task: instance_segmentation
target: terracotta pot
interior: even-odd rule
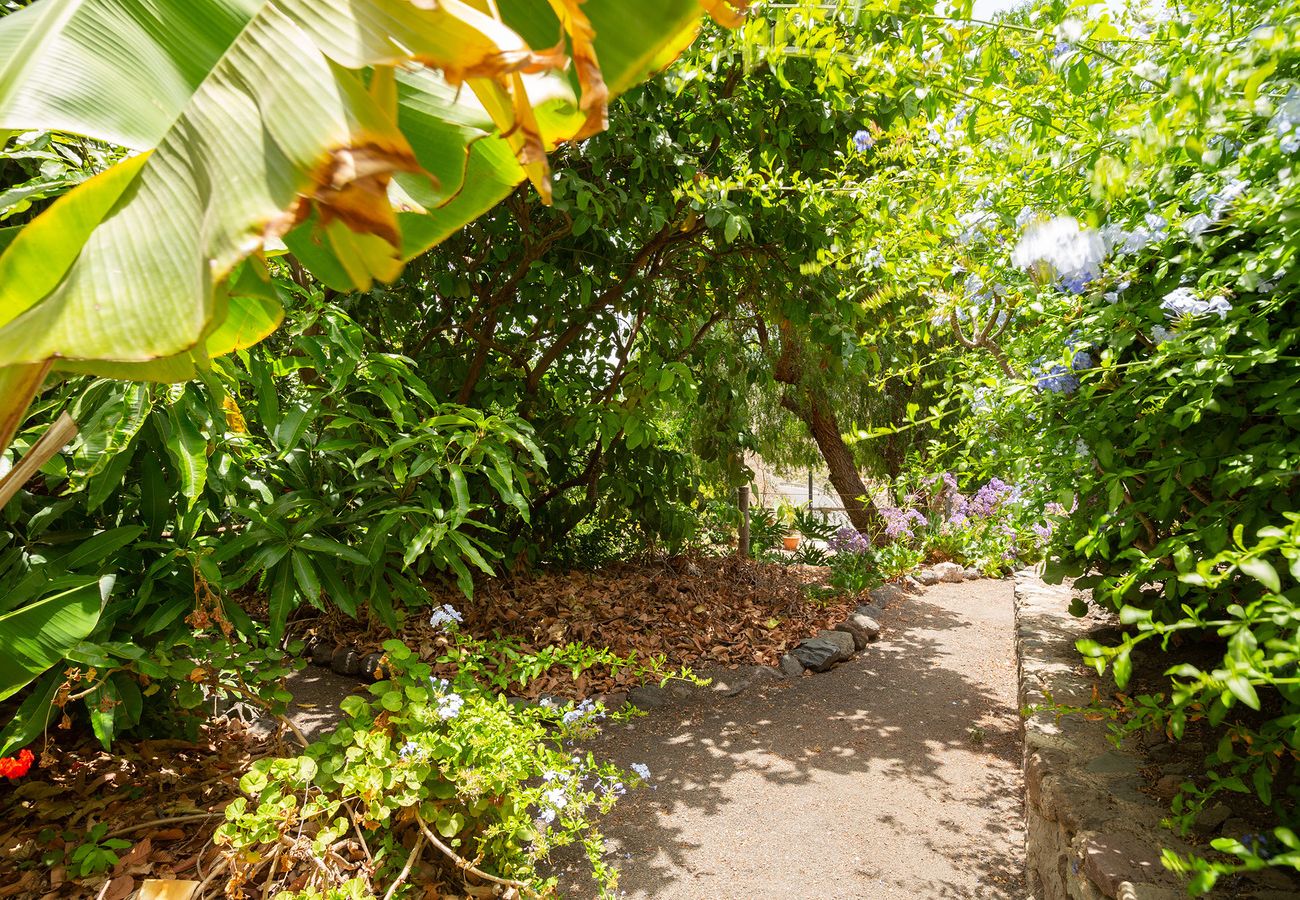
[[[797,549],[801,540],[800,536],[796,534],[797,535],[788,535],[783,538],[783,545],[785,550],[789,551],[793,551]]]

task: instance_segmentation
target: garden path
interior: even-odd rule
[[[734,698],[713,697],[666,706],[629,725],[613,727],[591,748],[621,764],[647,763],[653,789],[632,792],[605,823],[621,871],[620,896],[666,900],[909,898],[1024,898],[1020,727],[1017,714],[1011,580],[939,584],[885,612],[883,639],[830,673],[755,687]],[[587,897],[590,888],[569,882],[562,896]]]

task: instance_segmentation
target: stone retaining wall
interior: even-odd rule
[[[1145,762],[1136,751],[1118,750],[1108,741],[1106,724],[1040,711],[1024,720],[1024,770],[1026,794],[1026,848],[1028,879],[1034,900],[1101,900],[1172,900],[1186,896],[1178,880],[1159,863],[1161,846],[1187,853],[1189,848],[1159,824],[1167,809],[1159,800],[1140,791],[1146,783],[1138,768]],[[1107,690],[1092,670],[1082,664],[1073,642],[1101,628],[1098,622],[1076,618],[1067,611],[1072,596],[1069,587],[1044,584],[1031,570],[1016,574],[1015,601],[1020,708],[1047,704],[1087,705],[1095,688]]]

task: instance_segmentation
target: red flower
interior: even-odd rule
[[[32,752],[27,749],[23,749],[16,758],[0,757],[0,775],[13,780],[26,775],[30,769],[34,759]]]

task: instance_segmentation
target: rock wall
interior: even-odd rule
[[[1144,761],[1137,752],[1117,749],[1108,741],[1106,724],[1073,716],[1058,719],[1051,711],[1039,711],[1024,720],[1024,770],[1026,790],[1026,847],[1028,879],[1034,900],[1172,900],[1186,896],[1177,879],[1160,864],[1160,849],[1165,846],[1186,854],[1189,848],[1159,823],[1166,811],[1161,801],[1140,791],[1147,783],[1138,770]],[[1087,705],[1095,687],[1105,695],[1106,688],[1091,669],[1083,665],[1073,643],[1103,627],[1096,621],[1074,618],[1068,611],[1072,593],[1068,587],[1046,585],[1030,570],[1015,575],[1016,642],[1019,671],[1019,701],[1022,708],[1052,704]]]

